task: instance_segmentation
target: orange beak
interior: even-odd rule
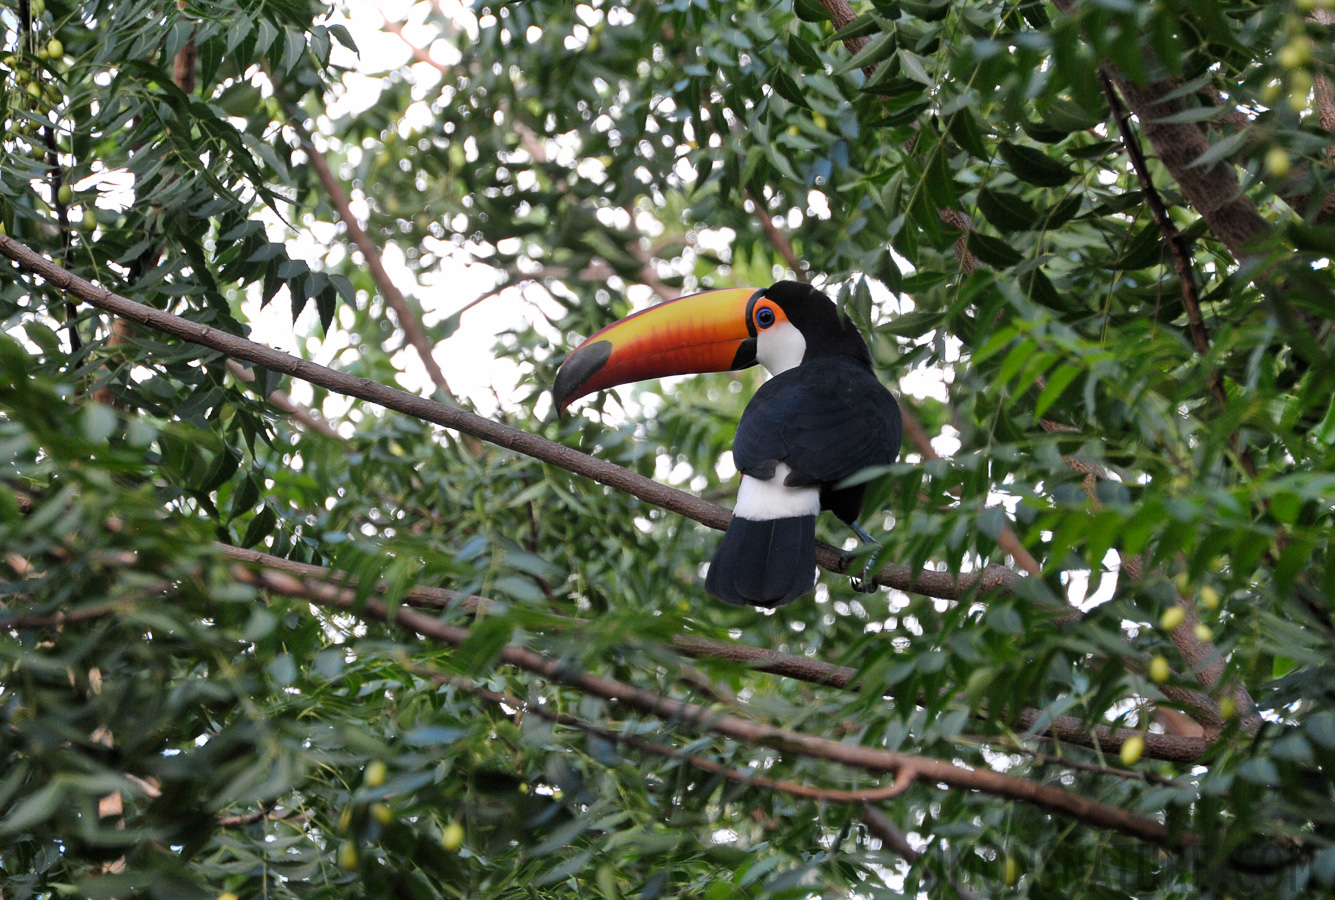
[[[751,322],[751,308],[764,289],[741,287],[702,292],[665,302],[612,323],[583,342],[560,366],[553,387],[554,402],[561,412],[576,399],[613,386],[671,375],[731,371],[756,364],[756,333]]]

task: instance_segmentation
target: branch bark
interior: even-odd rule
[[[0,255],[17,262],[22,268],[98,308],[178,338],[275,371],[475,437],[618,489],[649,503],[680,514],[714,529],[725,530],[732,514],[724,508],[537,435],[480,417],[470,412],[361,378],[350,376],[236,336],[139,303],[95,285],[53,263],[11,237],[0,235]],[[977,572],[958,575],[888,563],[872,579],[879,585],[926,596],[955,600],[984,591],[1007,593],[1019,574],[996,564]],[[817,543],[817,563],[835,574],[848,574],[862,561],[828,544]]]
[[[1100,70],[1116,87],[1139,122],[1157,157],[1169,172],[1187,200],[1205,220],[1212,233],[1227,247],[1236,260],[1240,261],[1256,252],[1256,247],[1272,231],[1251,201],[1243,194],[1232,165],[1226,161],[1209,166],[1196,166],[1195,162],[1211,147],[1203,129],[1197,123],[1165,121],[1186,110],[1185,99],[1171,96],[1181,85],[1169,78],[1140,85],[1107,66]],[[1071,14],[1076,0],[1052,0],[1062,14]]]
[[[1169,849],[1180,850],[1198,843],[1198,837],[1190,832],[1173,833],[1160,821],[1097,802],[1067,790],[986,769],[974,769],[918,755],[844,743],[760,723],[679,700],[608,678],[574,670],[569,661],[552,659],[522,646],[506,645],[497,654],[502,663],[644,713],[757,746],[766,746],[791,754],[830,761],[871,772],[894,774],[910,770],[918,780],[1024,802],[1099,829],[1113,831]],[[393,609],[375,599],[360,604],[355,591],[324,585],[308,586],[293,578],[238,569],[237,577],[278,593],[300,597],[316,604],[403,627],[433,641],[458,646],[471,638],[470,631],[404,607]]]
[[[802,656],[691,634],[674,635],[669,645],[673,651],[695,659],[713,659],[745,666],[756,671],[813,684],[853,691],[861,690],[857,669]],[[1046,717],[1042,710],[1024,708],[1017,717],[1017,725],[1037,737],[1047,737],[1065,743],[1116,754],[1127,739],[1139,735],[1138,730],[1091,726],[1075,716]],[[228,559],[340,587],[354,585],[345,573],[219,543],[213,547]],[[1147,757],[1182,763],[1196,762],[1212,745],[1201,738],[1150,733],[1143,735]],[[403,593],[403,602],[412,607],[440,610],[460,606],[469,610],[484,609],[491,601],[485,598],[427,586],[413,586]],[[575,628],[587,624],[583,619],[552,615],[545,620],[550,627]],[[389,586],[378,582],[376,592],[385,593]]]

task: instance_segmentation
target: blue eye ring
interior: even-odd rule
[[[768,307],[761,307],[755,311],[755,322],[758,328],[765,329],[769,328],[775,323],[776,319],[774,311]]]

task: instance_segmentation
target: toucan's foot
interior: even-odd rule
[[[850,576],[850,584],[854,591],[867,594],[876,593],[879,587],[871,577],[871,569],[875,556],[869,557],[860,576]],[[864,544],[873,544],[880,548],[880,542],[871,536],[857,521],[850,523],[850,527]]]
[[[850,585],[855,592],[867,594],[876,593],[880,586],[873,581],[865,578],[865,571],[864,578],[854,577],[850,577]]]

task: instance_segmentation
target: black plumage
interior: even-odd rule
[[[780,462],[789,467],[783,483],[791,487],[820,487],[820,506],[850,525],[858,520],[866,485],[835,488],[838,483],[867,468],[893,463],[899,454],[903,424],[896,399],[875,377],[866,343],[855,327],[825,295],[807,285],[782,281],[765,291],[765,297],[776,302],[807,342],[801,364],[777,374],[757,391],[743,413],[733,446],[733,461],[742,475],[767,481],[775,478]],[[754,520],[735,515],[708,573],[705,589],[717,598],[733,604],[772,607],[788,604],[814,587],[815,560],[814,515]]]

